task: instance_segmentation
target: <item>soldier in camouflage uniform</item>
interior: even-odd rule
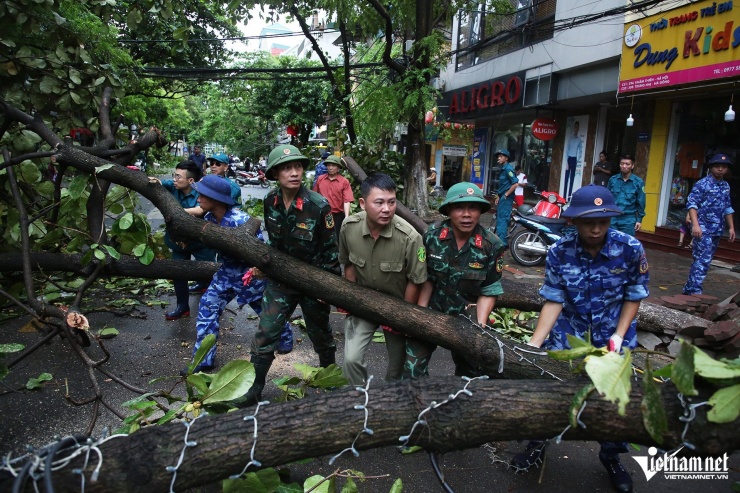
[[[296,258],[339,276],[340,270],[333,217],[329,203],[323,196],[306,188],[302,183],[304,168],[310,161],[293,145],[282,145],[275,148],[268,157],[267,178],[278,182],[278,187],[264,197],[264,215],[269,245]],[[289,286],[273,279],[268,279],[263,301],[263,309],[259,326],[251,345],[251,360],[255,368],[255,381],[248,393],[236,404],[242,407],[254,405],[260,400],[267,374],[273,360],[281,328],[299,303],[305,320],[307,332],[319,357],[320,366],[325,367],[335,363],[336,346],[329,324],[330,305],[305,295]]]
[[[495,304],[496,297],[504,292],[500,283],[503,266],[504,243],[495,235],[478,224],[481,214],[489,210],[491,205],[483,196],[481,189],[472,183],[462,182],[452,186],[439,210],[450,218],[433,226],[424,234],[424,243],[427,250],[427,266],[429,279],[422,288],[418,304],[451,315],[459,315],[470,305],[475,305],[477,322],[482,325],[486,324]],[[436,346],[425,341],[409,338],[407,342],[407,356],[404,371],[404,378],[416,378],[428,374],[429,361]],[[473,377],[483,374],[475,362],[469,361],[453,352],[452,356],[456,367],[455,374]]]
[[[221,254],[220,259],[222,263],[200,300],[196,325],[197,338],[193,350],[194,355],[205,337],[210,334],[219,335],[219,321],[225,307],[235,297],[240,305],[247,304],[259,315],[261,313],[263,293],[267,283],[266,279],[254,279],[245,285],[242,281],[242,276],[251,266],[244,261]],[[230,195],[228,183],[216,175],[208,175],[200,182],[192,185],[199,193],[198,202],[205,212],[204,220],[224,227],[235,228],[247,222],[251,218],[248,214],[233,206],[233,199]],[[216,347],[215,346],[193,372],[212,370],[215,364]],[[292,332],[290,326],[286,321],[282,332],[288,332],[292,341]],[[255,234],[259,240],[264,241],[261,229]],[[180,374],[187,375],[187,367]]]
[[[622,212],[610,191],[603,187],[591,184],[574,192],[569,208],[561,215],[572,218],[578,232],[567,234],[548,250],[545,281],[539,293],[545,300],[536,328],[528,344],[550,350],[569,349],[568,334],[584,340],[588,338],[595,347],[604,347],[613,352],[621,352],[622,347],[632,349],[637,346],[636,317],[642,299],[648,297],[648,265],[644,249],[638,239],[609,227],[612,218],[621,216]],[[632,492],[632,479],[620,462],[619,454],[628,452],[626,442],[601,442],[599,458],[605,468],[616,491]],[[530,442],[525,451],[514,456],[511,463],[518,468],[525,469],[540,462],[544,458],[545,444],[541,442]]]
[[[694,239],[692,256],[694,260],[691,266],[688,279],[683,289],[683,294],[701,294],[703,281],[705,277],[724,230],[725,219],[729,228],[729,241],[734,243],[735,233],[733,217],[734,210],[731,205],[730,190],[728,183],[723,179],[731,163],[730,158],[724,154],[717,154],[711,158],[709,162],[710,170],[709,174],[697,182],[690,193],[687,202],[692,225],[692,235]]]

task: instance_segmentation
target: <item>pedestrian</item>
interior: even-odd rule
[[[566,170],[564,178],[564,192],[563,196],[568,200],[573,192],[574,184],[578,163],[583,155],[583,140],[579,134],[580,123],[576,120],[573,125],[573,135],[569,137],[567,143],[565,151],[566,155]]]
[[[499,177],[499,184],[495,201],[497,207],[496,234],[502,242],[506,245],[508,240],[507,236],[509,224],[514,202],[514,192],[519,184],[513,168],[509,162],[510,156],[509,151],[501,149],[497,153],[497,162],[502,168]]]
[[[321,176],[327,174],[328,171],[325,163],[326,159],[330,156],[330,153],[326,151],[321,154],[321,159],[317,165],[316,165],[313,183],[311,188],[314,188],[317,180]]]
[[[209,166],[209,172],[218,176],[226,180],[230,186],[230,194],[233,200],[234,207],[241,208],[242,200],[241,187],[234,181],[227,177],[229,166],[228,156],[223,153],[218,153],[207,158]]]
[[[280,145],[269,154],[266,175],[268,179],[277,181],[277,187],[269,192],[263,200],[265,224],[269,245],[300,260],[339,276],[340,271],[334,221],[328,201],[319,194],[306,188],[302,182],[305,166],[311,161],[292,145]],[[255,378],[252,388],[235,404],[241,407],[251,406],[260,401],[267,374],[274,358],[274,353],[281,329],[296,307],[300,304],[306,325],[306,330],[319,357],[320,367],[327,367],[335,363],[336,346],[329,324],[330,305],[274,279],[268,278],[259,326],[251,345],[251,360],[255,369]]]
[[[359,201],[362,211],[347,218],[340,232],[339,259],[344,266],[344,275],[347,280],[409,302],[416,305],[421,285],[427,280],[426,255],[421,236],[407,221],[395,215],[396,207],[396,184],[387,174],[375,173],[366,178],[361,185],[361,197]],[[344,373],[351,385],[364,385],[368,378],[365,354],[377,328],[377,323],[348,314],[345,323],[345,340]],[[401,379],[406,355],[406,336],[384,326],[384,334],[388,357],[387,382]]]
[[[594,164],[593,173],[593,182],[594,184],[606,187],[608,186],[608,182],[612,175],[619,170],[614,170],[612,163],[608,161],[605,151],[599,152],[599,161]]]
[[[712,259],[724,231],[724,226],[726,221],[729,231],[728,242],[735,242],[735,233],[733,216],[734,210],[731,205],[730,188],[724,177],[732,163],[728,155],[718,154],[711,158],[708,164],[710,168],[707,176],[697,181],[688,196],[687,203],[692,226],[691,231],[693,239],[693,262],[690,269],[687,281],[683,289],[683,294],[703,294],[702,285]]]
[[[219,335],[220,319],[227,304],[235,298],[240,305],[249,304],[257,315],[261,315],[263,294],[267,283],[266,279],[254,278],[245,285],[242,281],[243,276],[252,266],[242,260],[225,255],[220,255],[221,264],[200,300],[196,325],[196,341],[193,348],[193,356],[197,352],[204,338],[210,334]],[[248,222],[251,216],[235,207],[228,183],[219,176],[210,174],[192,186],[199,192],[198,202],[205,214],[204,220],[222,227],[235,228]],[[200,364],[195,367],[193,373],[212,370],[215,365],[216,347],[215,344]],[[282,353],[291,352],[293,345],[292,330],[287,320],[282,327]],[[257,229],[256,236],[260,241],[264,241],[261,229]],[[187,367],[181,371],[181,375],[187,375]]]
[[[158,183],[168,190],[188,213],[195,216],[201,217],[203,212],[198,205],[198,193],[193,186],[202,176],[200,167],[192,161],[182,161],[176,167],[172,179],[161,180],[155,177],[149,177],[150,183]],[[189,260],[193,257],[200,261],[215,261],[215,252],[198,241],[191,240],[185,241],[174,241],[167,230],[163,239],[172,252],[172,258],[178,260]],[[184,280],[174,280],[173,284],[176,300],[176,308],[164,314],[167,320],[176,320],[190,315],[189,295],[188,282]]]
[[[327,199],[331,207],[331,211],[334,218],[335,230],[338,237],[341,226],[345,218],[349,216],[350,212],[350,205],[354,201],[354,197],[350,183],[346,178],[339,173],[342,163],[341,159],[336,156],[330,156],[324,161],[328,172],[320,177],[316,180],[313,190],[319,193]]]
[[[527,175],[523,173],[520,163],[515,166],[515,174],[518,181],[514,196],[515,204],[517,208],[524,204],[524,189],[528,182],[527,179]]]
[[[201,153],[201,147],[196,145],[194,148],[193,152],[188,158],[188,160],[195,162],[197,166],[201,169],[201,175],[205,175],[207,171],[205,164],[206,159],[205,155]]]
[[[633,173],[634,165],[634,158],[628,154],[624,154],[619,161],[620,173],[611,177],[607,187],[614,196],[617,206],[622,209],[624,215],[612,218],[611,227],[632,236],[641,229],[641,223],[645,215],[646,196],[644,189],[644,181]]]
[[[428,170],[428,174],[426,180],[427,183],[429,187],[429,191],[431,192],[436,186],[437,182],[437,175],[436,168],[431,166]]]
[[[488,229],[482,227],[479,222],[481,215],[490,209],[491,205],[484,197],[481,189],[472,183],[462,182],[452,186],[439,209],[441,213],[450,217],[446,221],[432,225],[423,236],[427,254],[428,280],[422,287],[418,303],[443,313],[455,316],[465,312],[468,307],[475,307],[477,324],[485,326],[495,305],[496,297],[504,293],[500,282],[503,266],[504,243]],[[417,339],[407,338],[407,356],[404,369],[404,378],[416,378],[427,375],[429,362],[436,345]],[[455,364],[455,375],[475,377],[483,374],[476,361],[469,361],[453,352],[452,356]]]
[[[567,335],[590,341],[596,347],[605,347],[610,351],[619,353],[624,349],[633,349],[637,346],[636,317],[641,301],[649,295],[648,285],[649,277],[647,260],[642,244],[635,238],[609,227],[611,218],[620,216],[622,212],[611,193],[605,188],[594,184],[578,189],[573,195],[570,206],[562,215],[571,218],[578,232],[568,234],[548,250],[544,284],[539,293],[545,300],[534,332],[529,342],[532,346],[553,350],[571,349]],[[600,442],[599,459],[606,469],[613,487],[617,492],[632,492],[632,479],[620,462],[619,453],[628,453],[627,442]],[[522,470],[544,459],[546,443],[533,441],[529,443],[526,450],[513,457],[511,464]]]

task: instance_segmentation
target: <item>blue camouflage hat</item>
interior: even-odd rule
[[[712,165],[719,164],[729,166],[733,164],[730,158],[730,157],[725,154],[715,154],[709,161],[708,165],[711,167]]]
[[[591,184],[577,190],[572,196],[569,207],[561,213],[562,217],[579,218],[603,218],[621,216],[623,213],[622,209],[617,206],[613,194],[606,188],[595,184]]]
[[[221,202],[229,206],[233,206],[234,202],[231,196],[231,186],[229,181],[217,175],[207,175],[200,181],[193,184],[192,187],[200,194],[211,199]]]

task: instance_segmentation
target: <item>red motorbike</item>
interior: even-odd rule
[[[535,189],[533,193],[541,198],[534,207],[522,206],[512,215],[512,224],[509,236],[510,240],[509,247],[512,257],[519,263],[526,266],[540,265],[545,261],[548,249],[563,235],[563,229],[568,222],[560,217],[563,209],[567,202],[564,198],[555,192],[539,191]]]
[[[270,187],[270,183],[262,169],[258,169],[255,171],[236,171],[236,182],[240,185],[259,185],[264,188]]]

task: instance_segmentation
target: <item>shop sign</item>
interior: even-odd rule
[[[519,109],[523,107],[523,83],[525,72],[515,73],[445,93],[438,107],[446,115],[448,119],[473,118],[490,114],[502,113],[514,109]]]
[[[649,140],[649,133],[647,132],[639,132],[637,135],[637,141],[640,142],[648,142]]]
[[[545,141],[552,140],[558,135],[558,128],[557,124],[553,119],[547,118],[538,118],[533,121],[531,125],[531,132],[533,136],[540,140]]]
[[[740,76],[740,10],[733,10],[733,1],[715,2],[704,0],[642,19],[637,22],[625,25],[620,74],[619,93],[647,90],[723,78]]]
[[[444,145],[443,148],[442,153],[444,156],[463,157],[467,156],[468,151],[466,146],[454,145]]]

